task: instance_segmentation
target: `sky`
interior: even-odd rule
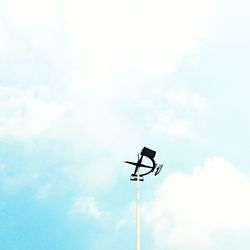
[[[157,151],[155,161],[165,164],[159,176],[147,176],[141,186],[141,249],[146,250],[243,250],[250,248],[250,171],[249,144],[250,124],[249,108],[250,79],[249,75],[250,39],[249,27],[250,19],[250,3],[245,0],[232,1],[216,0],[132,0],[123,1],[47,0],[42,1],[26,0],[0,0],[0,240],[0,249],[6,250],[78,250],[135,249],[135,212],[136,184],[129,181],[132,170],[123,160],[136,160],[139,152],[145,146]]]

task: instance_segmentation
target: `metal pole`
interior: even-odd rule
[[[136,208],[136,250],[140,250],[140,182],[139,178],[140,178],[139,170],[138,169],[137,176],[137,191]]]

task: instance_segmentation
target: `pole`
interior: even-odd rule
[[[136,250],[140,250],[140,181],[139,177],[140,178],[139,170],[138,168],[137,177],[137,190],[136,207]]]

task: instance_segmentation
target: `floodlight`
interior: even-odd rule
[[[156,154],[156,151],[154,151],[146,147],[144,147],[141,151],[141,155],[145,156],[151,159],[155,159],[154,158]]]
[[[160,173],[163,166],[163,164],[156,164],[156,167],[155,176],[159,174]]]

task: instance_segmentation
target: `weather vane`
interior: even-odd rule
[[[155,176],[159,174],[163,166],[163,164],[156,164],[154,158],[157,152],[146,147],[144,147],[141,151],[140,156],[138,153],[138,160],[139,161],[135,162],[126,161],[124,162],[135,166],[135,169],[130,178],[131,181],[137,181],[136,211],[136,250],[140,250],[140,181],[143,181],[145,176],[151,173],[155,173]],[[143,163],[144,156],[150,159],[152,163],[153,164],[149,166],[144,164]],[[143,172],[141,172],[141,171],[142,168],[147,170]]]

